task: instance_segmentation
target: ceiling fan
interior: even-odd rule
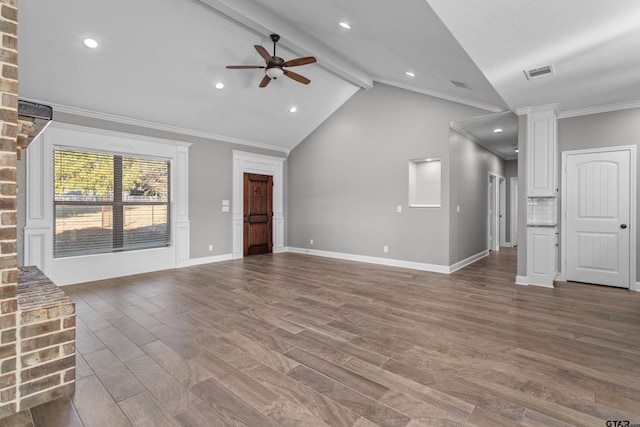
[[[298,58],[287,61],[280,57],[276,56],[276,45],[280,38],[279,34],[271,34],[270,37],[273,42],[273,57],[262,45],[254,45],[255,49],[266,62],[266,66],[256,66],[248,65],[228,66],[225,68],[232,69],[265,69],[265,75],[259,85],[262,88],[266,87],[272,79],[276,79],[284,75],[298,82],[305,84],[309,84],[310,80],[303,76],[292,71],[285,69],[285,67],[291,67],[304,65],[316,62],[316,58],[312,56]]]

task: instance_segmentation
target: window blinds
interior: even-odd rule
[[[54,258],[170,246],[170,161],[90,152],[55,149],[54,154],[54,207],[55,211]]]

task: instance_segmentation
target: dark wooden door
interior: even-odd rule
[[[244,173],[244,256],[254,255],[268,253],[272,253],[272,200],[273,176]]]

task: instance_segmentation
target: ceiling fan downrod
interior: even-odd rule
[[[273,51],[273,56],[276,57],[276,45],[280,38],[281,37],[277,34],[272,34],[271,33],[270,38],[274,44]]]

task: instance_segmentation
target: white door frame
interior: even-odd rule
[[[244,192],[243,185],[244,173],[252,173],[273,176],[273,249],[273,253],[284,252],[284,213],[283,192],[284,188],[283,181],[284,177],[283,170],[283,163],[287,159],[241,151],[233,150],[232,205],[232,259],[243,258],[243,238]]]
[[[506,231],[507,227],[506,222],[506,179],[503,177],[499,177],[498,182],[499,209],[498,213],[499,215],[498,222],[499,220],[499,245],[505,247],[507,246],[506,235]]]
[[[489,179],[487,185],[488,191],[487,230],[487,248],[491,251],[499,251],[500,241],[500,226],[499,215],[500,207],[499,184],[501,176],[489,171],[488,175]],[[492,226],[495,234],[492,237]],[[494,185],[491,185],[492,181]],[[493,204],[492,201],[492,196],[493,198]]]
[[[518,241],[517,224],[518,200],[518,177],[511,177],[510,180],[510,243],[512,247],[517,245]]]
[[[562,172],[561,195],[561,215],[560,220],[562,232],[561,233],[561,261],[559,279],[563,281],[567,281],[567,244],[568,240],[567,231],[567,197],[563,196],[567,194],[567,163],[569,155],[588,154],[621,151],[630,151],[630,199],[629,238],[630,247],[629,250],[629,289],[635,291],[640,291],[640,282],[636,282],[636,238],[637,234],[636,207],[636,197],[637,191],[636,186],[637,174],[636,165],[637,161],[636,146],[626,146],[606,147],[591,149],[564,151],[562,153],[562,163],[561,168]]]

